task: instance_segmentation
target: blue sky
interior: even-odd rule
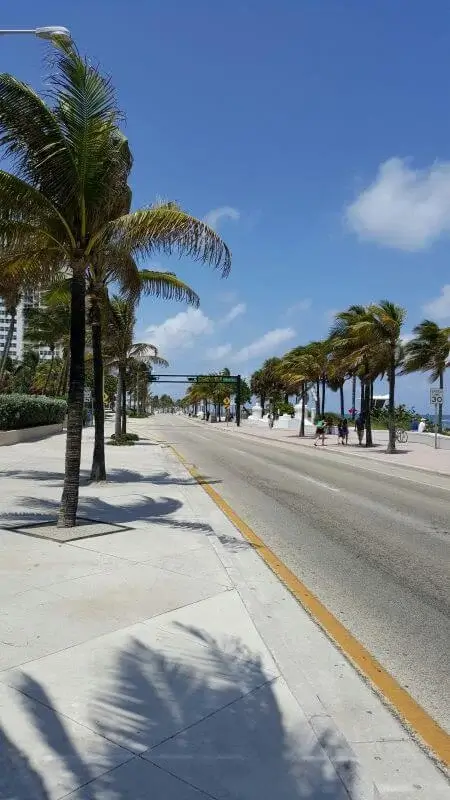
[[[407,307],[406,335],[425,314],[450,325],[449,233],[450,229],[450,163],[448,54],[450,49],[450,5],[442,0],[434,0],[432,11],[420,0],[378,0],[377,4],[351,0],[243,0],[137,1],[127,4],[113,0],[79,0],[75,3],[25,0],[2,10],[2,28],[58,24],[69,27],[80,49],[92,56],[113,79],[126,120],[126,131],[134,153],[133,196],[136,208],[160,197],[174,199],[196,216],[209,219],[233,250],[233,269],[228,281],[197,263],[160,258],[156,266],[176,271],[202,298],[198,312],[178,304],[146,300],[139,310],[138,338],[156,342],[170,361],[172,372],[202,372],[227,366],[248,375],[267,357],[326,334],[334,311],[355,302],[365,303],[386,297]],[[34,38],[0,38],[1,67],[42,89],[45,46]],[[400,379],[399,398],[427,409],[428,386],[423,376]]]

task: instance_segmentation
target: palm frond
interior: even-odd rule
[[[145,255],[152,256],[157,252],[169,254],[176,252],[181,256],[188,256],[196,260],[201,261],[221,270],[224,277],[229,273],[231,266],[231,255],[229,249],[217,233],[203,222],[181,210],[176,204],[168,202],[133,212],[108,223],[100,234],[93,239],[91,247],[97,246],[102,239],[104,246],[110,243],[118,250],[136,257]]]
[[[36,92],[30,86],[4,72],[0,77],[0,146],[7,157],[12,158],[20,176],[33,185],[38,186],[47,196],[68,198],[74,190],[75,163],[60,125],[53,112]]]
[[[156,346],[148,343],[133,343],[128,352],[128,357],[134,359],[138,359],[142,360],[146,358],[156,357],[158,353]]]
[[[97,212],[100,199],[105,200],[105,187],[111,189],[110,172],[116,165],[120,166],[120,174],[124,173],[125,151],[123,147],[124,138],[117,129],[119,118],[114,89],[110,80],[104,76],[71,46],[61,48],[56,60],[56,67],[51,76],[51,93],[55,102],[55,117],[64,134],[69,150],[76,164],[75,187],[81,205],[79,210],[82,216]],[[87,216],[83,223],[89,229]]]
[[[169,300],[184,301],[193,306],[198,308],[200,301],[198,295],[185,283],[173,273],[161,272],[144,269],[139,271],[139,275],[142,289],[142,294],[147,295],[152,295],[165,300]]]

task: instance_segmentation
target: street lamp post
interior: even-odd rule
[[[68,29],[62,26],[47,26],[45,27],[40,27],[33,29],[8,29],[0,30],[0,35],[33,35],[39,38],[50,40],[58,37],[67,41],[71,41],[71,35]]]

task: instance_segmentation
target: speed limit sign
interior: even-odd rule
[[[435,405],[442,405],[444,402],[444,390],[439,388],[430,388],[430,404]]]

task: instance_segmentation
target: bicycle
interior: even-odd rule
[[[404,444],[408,442],[408,433],[405,429],[401,428],[397,428],[395,432],[395,438],[398,443]]]

